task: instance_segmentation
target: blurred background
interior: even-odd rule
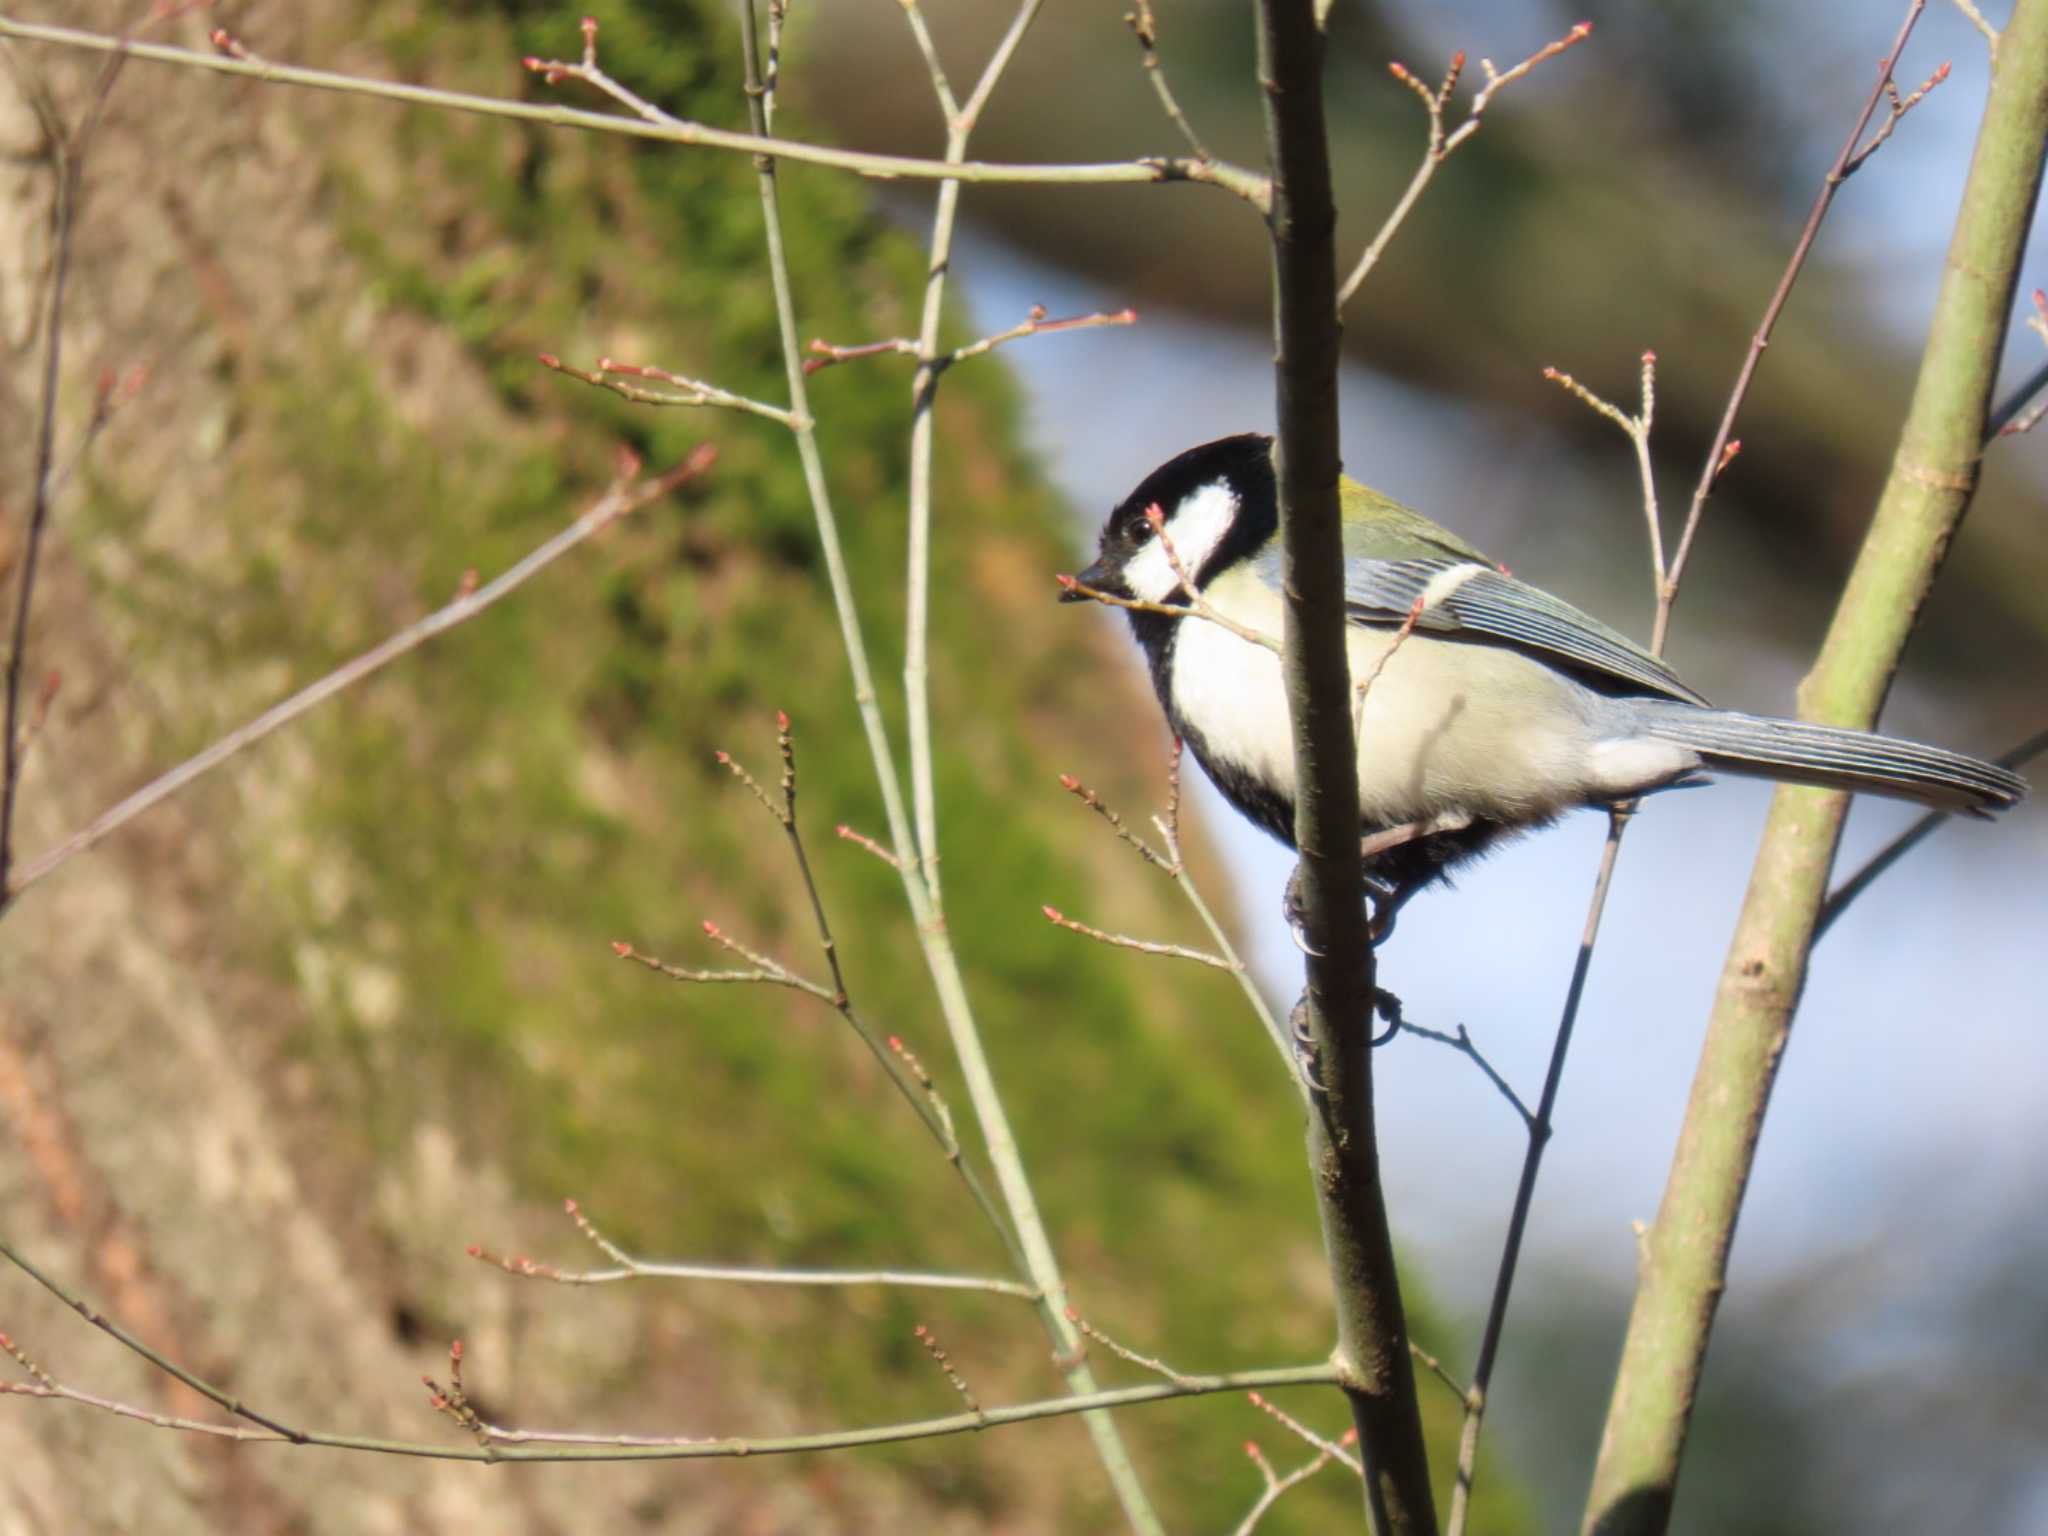
[[[132,67],[113,98],[81,225],[73,402],[101,365],[151,358],[153,387],[107,436],[69,506],[36,642],[68,678],[30,785],[30,848],[546,532],[598,481],[617,438],[663,461],[708,432],[725,451],[710,483],[34,893],[0,927],[11,1001],[0,1106],[23,1149],[0,1201],[73,1275],[247,1383],[409,1436],[437,1432],[404,1386],[460,1333],[504,1417],[707,1433],[947,1411],[908,1327],[932,1320],[987,1400],[1047,1388],[1036,1325],[990,1306],[872,1297],[538,1293],[460,1259],[466,1241],[580,1262],[549,1201],[571,1192],[623,1238],[668,1253],[751,1262],[994,1264],[997,1256],[829,1021],[763,998],[666,993],[609,960],[613,937],[684,960],[703,916],[805,955],[791,874],[708,754],[768,760],[776,706],[796,715],[817,839],[839,819],[880,832],[791,457],[771,428],[640,410],[539,373],[532,352],[646,359],[772,398],[779,370],[745,164]],[[1084,1312],[1190,1369],[1313,1357],[1322,1348],[1323,1288],[1290,1093],[1230,986],[1042,929],[1040,901],[1106,927],[1189,940],[1188,918],[1050,785],[1072,771],[1137,819],[1159,801],[1166,740],[1120,620],[1050,604],[1110,504],[1179,448],[1273,421],[1261,229],[1225,195],[1176,188],[965,191],[953,334],[1134,304],[1138,327],[1036,338],[947,377],[941,405],[939,686],[952,919]],[[1499,97],[1347,313],[1346,468],[1458,530],[1523,575],[1640,636],[1651,609],[1640,501],[1626,440],[1539,375],[1549,364],[1632,406],[1641,352],[1657,351],[1660,490],[1675,527],[1756,320],[1901,18],[1872,5],[1417,3],[1335,9],[1330,93],[1347,248],[1366,240],[1414,167],[1424,118],[1386,61],[1434,78],[1453,49],[1508,65],[1587,17],[1594,37]],[[1950,828],[1863,898],[1821,947],[1765,1131],[1678,1509],[1686,1531],[2039,1530],[2048,1519],[2042,1005],[2032,934],[2048,931],[2048,820],[2036,803],[1996,824]],[[1899,76],[1955,68],[1842,193],[1753,389],[1680,602],[1670,655],[1717,703],[1787,713],[1889,460],[1983,101],[1984,42],[1952,6],[1925,14]],[[1650,805],[1630,833],[1558,1112],[1489,1422],[1481,1529],[1560,1529],[1576,1520],[1629,1299],[1636,1221],[1652,1218],[1768,789],[1732,783]],[[380,1519],[565,1528],[602,1507],[656,1529],[1098,1529],[1113,1518],[1077,1430],[812,1463],[479,1480],[328,1457],[264,1463],[19,1405],[1,1420],[27,1509],[101,1465],[111,1497],[177,1470],[189,1521],[365,1530]],[[1527,1097],[1539,1087],[1604,827],[1589,815],[1513,847],[1407,910],[1381,970],[1418,1024],[1464,1026]],[[1990,756],[2048,716],[2041,446],[2002,441],[1885,716],[1888,729]],[[1523,1147],[1519,1123],[1467,1061],[1405,1038],[1377,1062],[1389,1195],[1425,1343],[1468,1371]],[[218,12],[260,53],[491,93],[541,92],[515,60],[577,49],[568,12],[472,2]],[[1115,8],[1048,8],[974,141],[981,159],[1105,159],[1178,150]],[[788,169],[803,331],[846,343],[912,331],[929,194]],[[939,121],[897,6],[846,0],[791,20],[783,130],[873,149],[936,153]],[[821,373],[816,397],[885,679],[896,671],[906,371],[886,360]],[[737,123],[735,37],[722,8],[626,0],[601,9],[608,67],[686,116]],[[1179,1406],[1128,1426],[1176,1529],[1227,1528],[1257,1489],[1238,1442],[1290,1450],[1240,1403]],[[1159,9],[1160,55],[1194,124],[1218,154],[1260,159],[1245,8],[1190,0]],[[944,1053],[882,868],[818,844],[827,893],[845,912],[856,993],[936,1064]],[[24,90],[10,106],[7,485],[21,486],[48,151]],[[1204,796],[1200,864],[1282,1005],[1300,967],[1274,917],[1287,858]],[[102,1390],[157,1391],[13,1280],[3,1304]],[[929,12],[955,82],[972,79],[1010,12],[967,2]],[[91,61],[17,46],[15,68],[77,114]],[[1269,1529],[1330,1529],[1351,1495],[1328,1475],[1280,1506]],[[1912,817],[1869,802],[1851,816],[1846,869]],[[2010,380],[2045,356],[2015,316]]]

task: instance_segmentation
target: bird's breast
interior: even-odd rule
[[[1361,818],[1368,830],[1411,822],[1482,820],[1515,825],[1539,821],[1595,797],[1588,766],[1608,732],[1607,703],[1570,678],[1509,647],[1415,632],[1398,641],[1391,627],[1352,625],[1346,634],[1354,686],[1371,678],[1358,713]],[[1169,708],[1221,788],[1258,820],[1273,820],[1245,802],[1258,797],[1292,808],[1295,774],[1293,740],[1278,654],[1206,619],[1191,617],[1179,621],[1165,681]],[[1278,595],[1269,588],[1216,591],[1205,594],[1220,612],[1252,630],[1278,637],[1281,617]]]

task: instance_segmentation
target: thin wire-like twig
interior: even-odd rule
[[[1750,342],[1702,468],[1674,554],[1662,578],[1659,594],[1660,610],[1667,610],[1682,580],[1709,495],[1732,457],[1733,428],[1771,335],[1805,263],[1837,191],[1859,160],[1856,153],[1865,131],[1889,85],[1898,62],[1924,8],[1925,0],[1912,0],[1888,53],[1879,63],[1878,76],[1838,156],[1824,176],[1799,237]]]
[[[1182,109],[1166,78],[1157,49],[1157,23],[1150,0],[1134,0],[1135,10],[1123,18],[1142,50],[1143,67],[1165,114],[1186,141],[1198,160],[1208,161],[1213,158]]]
[[[56,164],[48,299],[43,312],[43,357],[36,419],[33,477],[28,518],[21,542],[20,569],[4,683],[4,718],[0,718],[0,913],[26,881],[14,879],[14,826],[23,765],[22,682],[27,664],[29,627],[44,540],[61,479],[56,459],[56,432],[65,310],[84,161],[124,64],[134,29],[131,25],[97,75],[84,115],[74,130],[63,130],[55,105],[30,94],[40,108]],[[112,392],[102,389],[86,439],[88,443],[103,423]]]
[[[1091,587],[1069,574],[1058,574],[1055,579],[1063,589],[1109,606],[1178,617],[1196,617],[1215,624],[1238,638],[1280,655],[1282,648],[1280,640],[1230,618],[1202,595],[1168,532],[1163,509],[1154,504],[1145,514],[1170,568],[1189,600],[1185,605],[1167,604],[1116,595]]]
[[[1825,899],[1815,921],[1812,943],[1816,944],[1854,901],[1904,857],[1953,818],[1952,812],[1930,811],[1920,817],[1869,858],[1858,870],[1839,884]],[[1995,760],[2001,767],[2017,770],[2048,752],[2048,730],[2039,731]]]
[[[1162,837],[1164,853],[1154,849],[1126,825],[1118,814],[1071,774],[1060,775],[1061,786],[1102,818],[1116,836],[1146,860],[1173,879],[1210,934],[1225,968],[1236,976],[1247,1001],[1279,1055],[1290,1079],[1306,1102],[1309,1090],[1297,1066],[1291,1041],[1189,871],[1179,838],[1183,744],[1176,738],[1169,755],[1167,809],[1154,822]]]
[[[609,1268],[575,1270],[520,1255],[505,1256],[475,1243],[465,1248],[469,1256],[517,1276],[572,1286],[593,1286],[642,1279],[703,1280],[742,1284],[811,1287],[883,1286],[900,1288],[974,1291],[1036,1301],[1036,1290],[1021,1282],[999,1278],[892,1269],[827,1270],[774,1266],[744,1266],[645,1260],[634,1256],[603,1235],[571,1199],[564,1207],[584,1235],[614,1262]]]
[[[1044,916],[1054,925],[1108,945],[1154,955],[1190,960],[1219,969],[1232,972],[1242,969],[1242,965],[1214,954],[1184,946],[1143,940],[1098,929],[1067,917],[1056,909],[1048,905],[1041,907]]]
[[[586,371],[567,364],[552,353],[541,352],[537,360],[547,368],[638,403],[685,408],[717,408],[755,415],[787,427],[795,425],[791,411],[729,392],[711,384],[648,365],[624,363],[608,357],[600,359],[594,369]],[[672,392],[626,383],[626,377],[657,379],[674,387]]]
[[[1449,1047],[1468,1057],[1516,1112],[1526,1129],[1534,1129],[1535,1116],[1513,1088],[1478,1048],[1463,1023],[1457,1025],[1454,1033],[1447,1033],[1413,1023],[1404,1019],[1396,1019],[1400,1031]]]
[[[1066,186],[1190,182],[1223,187],[1263,211],[1270,201],[1269,179],[1242,167],[1184,157],[1101,163],[1041,164],[962,163],[869,153],[717,128],[689,120],[652,121],[637,117],[457,92],[283,64],[246,54],[210,54],[182,48],[134,42],[84,30],[23,22],[0,16],[0,37],[63,46],[220,74],[486,116],[797,161],[882,180],[909,179],[959,183]]]
[[[1424,153],[1406,188],[1341,287],[1337,302],[1340,312],[1367,279],[1444,161],[1478,131],[1484,112],[1498,91],[1528,75],[1533,69],[1591,36],[1592,23],[1582,22],[1502,74],[1488,59],[1480,61],[1488,82],[1475,96],[1462,124],[1447,134],[1443,115],[1465,65],[1465,54],[1455,53],[1443,80],[1436,88],[1427,85],[1397,61],[1389,64],[1390,75],[1416,92],[1428,116],[1428,134]]]
[[[1070,1390],[1084,1398],[1096,1388],[1085,1362],[1070,1362],[1077,1340],[1064,1317],[1065,1283],[992,1071],[940,906],[926,878],[927,871],[907,808],[841,544],[816,432],[806,424],[792,429],[820,541],[859,711],[916,935],[1003,1200],[1026,1275],[1042,1296],[1037,1310]],[[755,160],[770,278],[791,412],[808,422],[808,392],[780,213],[777,161],[768,153]],[[1110,1414],[1090,1411],[1082,1421],[1128,1521],[1139,1536],[1153,1536],[1163,1530]],[[741,44],[752,127],[762,130],[760,48],[752,3],[741,6]],[[978,113],[1023,35],[1015,21],[962,113]]]
[[[717,455],[714,446],[705,443],[679,465],[653,480],[634,485],[622,477],[576,520],[486,585],[470,590],[270,708],[131,795],[52,848],[20,866],[6,895],[11,898],[73,857],[256,742],[430,640],[476,616],[582,542],[629,513],[660,498],[708,469]]]
[[[1233,1531],[1233,1536],[1252,1536],[1264,1517],[1285,1494],[1323,1470],[1334,1459],[1328,1452],[1320,1452],[1288,1474],[1282,1475],[1275,1471],[1255,1442],[1247,1441],[1244,1448],[1248,1457],[1260,1471],[1264,1484],[1261,1494]]]
[[[929,692],[930,571],[933,506],[936,393],[949,360],[941,357],[939,338],[959,207],[960,183],[943,182],[935,196],[916,351],[918,365],[912,379],[907,502],[904,677],[914,846],[918,869],[935,911],[943,912],[934,749]],[[945,161],[964,162],[978,118],[1040,12],[1042,0],[1022,0],[964,105],[957,104],[924,27],[922,12],[912,0],[905,8],[930,66],[933,88],[946,122]],[[1124,1492],[1136,1487],[1133,1473]]]
[[[1362,1461],[1345,1446],[1356,1437],[1355,1428],[1348,1430],[1341,1441],[1334,1441],[1320,1434],[1276,1405],[1256,1390],[1247,1394],[1250,1403],[1305,1443],[1344,1465],[1360,1478],[1365,1475]]]
[[[1146,1355],[1121,1343],[1092,1324],[1071,1306],[1065,1311],[1069,1322],[1087,1339],[1100,1345],[1118,1358],[1149,1372],[1179,1384],[1189,1380],[1186,1374],[1177,1370],[1157,1357]]]
[[[1035,305],[1024,322],[930,358],[930,366],[935,374],[961,362],[978,357],[1012,341],[1038,335],[1111,326],[1135,325],[1139,316],[1134,308],[1051,319],[1042,305]],[[834,345],[816,337],[810,342],[804,368],[809,375],[839,363],[894,354],[918,359],[924,355],[919,339],[899,337],[864,344]]]
[[[82,1317],[141,1358],[233,1416],[244,1419],[257,1428],[167,1416],[64,1387],[45,1371],[27,1384],[0,1383],[0,1395],[68,1401],[167,1429],[231,1440],[276,1442],[427,1459],[480,1462],[528,1461],[565,1462],[719,1458],[797,1453],[926,1439],[994,1427],[1186,1397],[1302,1385],[1334,1386],[1339,1372],[1329,1363],[1197,1376],[1040,1400],[903,1423],[776,1437],[671,1437],[615,1436],[507,1428],[477,1420],[489,1443],[466,1445],[398,1440],[289,1426],[194,1373],[145,1343],[41,1270],[0,1234],[0,1253]]]

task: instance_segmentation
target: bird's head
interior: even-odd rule
[[[1128,600],[1177,605],[1187,602],[1189,582],[1199,592],[1220,572],[1261,548],[1277,528],[1277,503],[1270,437],[1244,433],[1186,451],[1149,474],[1111,513],[1103,529],[1097,560],[1075,578],[1080,587]],[[1090,593],[1070,587],[1062,594],[1065,601],[1086,600]]]

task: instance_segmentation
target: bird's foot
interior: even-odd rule
[[[1364,877],[1367,906],[1367,928],[1369,943],[1376,949],[1391,936],[1400,908],[1417,888],[1368,873]],[[1283,917],[1295,945],[1305,955],[1318,959],[1323,953],[1308,942],[1306,935],[1306,911],[1302,888],[1301,864],[1297,862],[1283,893]]]

